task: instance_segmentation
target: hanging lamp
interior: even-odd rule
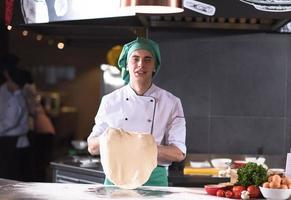
[[[152,14],[166,14],[184,12],[182,0],[121,0],[121,8],[125,8],[132,9],[137,13]]]

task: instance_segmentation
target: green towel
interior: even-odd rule
[[[166,168],[161,166],[157,166],[153,171],[149,179],[143,186],[168,186],[167,170]],[[105,178],[104,185],[114,185],[109,179]]]

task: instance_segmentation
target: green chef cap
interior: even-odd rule
[[[132,52],[136,51],[134,50],[143,49],[149,51],[153,56],[155,60],[155,72],[153,75],[153,79],[159,70],[161,62],[161,58],[160,54],[159,45],[155,42],[152,40],[140,37],[137,38],[137,39],[124,45],[121,53],[119,57],[118,63],[119,67],[120,68],[122,73],[121,73],[123,80],[127,83],[128,83],[130,78],[129,73],[126,69],[128,59]]]

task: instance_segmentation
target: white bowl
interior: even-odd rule
[[[291,189],[273,189],[269,188],[259,187],[261,192],[264,197],[264,198],[268,199],[272,199],[276,200],[274,199],[281,200],[288,199],[290,197],[291,193]]]
[[[71,142],[72,145],[75,149],[80,150],[84,150],[88,145],[86,141],[80,140],[74,140],[72,141]]]
[[[214,168],[221,169],[227,169],[230,165],[232,161],[231,159],[227,158],[215,158],[217,159],[213,159],[211,160],[211,164],[212,164]]]
[[[276,174],[280,175],[285,173],[285,170],[281,168],[270,168],[269,170],[268,168],[268,173],[272,175]]]

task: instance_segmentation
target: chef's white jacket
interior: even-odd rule
[[[186,125],[181,100],[169,92],[160,88],[153,84],[146,92],[143,96],[137,95],[129,84],[110,93],[104,96],[101,101],[95,120],[95,124],[89,137],[88,140],[92,137],[100,136],[108,127],[117,128],[121,128],[126,131],[146,133],[152,134],[157,144],[168,145],[174,145],[180,149],[186,155],[186,147],[185,143],[186,133]],[[171,163],[163,163],[159,162],[159,164],[168,165]]]

